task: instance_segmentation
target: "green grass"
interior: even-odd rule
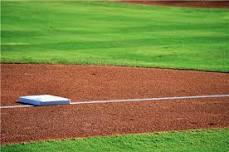
[[[34,152],[32,151],[41,152],[50,152],[48,151],[59,152],[59,151],[68,152],[76,151],[93,152],[109,151],[116,152],[152,152],[152,151],[159,152],[222,152],[229,152],[229,128],[226,129],[199,130],[193,131],[171,132],[156,133],[146,134],[125,135],[121,136],[99,137],[95,137],[80,139],[56,140],[45,141],[39,142],[18,144],[6,145],[2,145],[2,152]]]
[[[115,2],[99,2],[81,1],[69,2],[37,1],[12,2],[2,1],[1,18],[1,32],[2,36],[1,53],[1,63],[42,63],[85,64],[101,64],[131,66],[154,67],[204,70],[228,72],[229,68],[229,9],[201,9],[151,6],[127,4]]]

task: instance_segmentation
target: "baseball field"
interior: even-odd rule
[[[1,5],[1,151],[159,151],[229,151],[229,47],[229,2],[224,1],[218,2],[166,2],[144,1],[96,1],[90,0],[82,1],[36,0],[32,1],[16,0],[2,0]],[[71,105],[46,106],[36,107],[29,105],[21,105],[15,102],[20,95],[50,94],[66,97],[72,100]]]

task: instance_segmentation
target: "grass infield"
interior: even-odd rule
[[[118,136],[102,137],[96,137],[77,139],[55,140],[46,141],[30,143],[17,144],[7,145],[3,145],[1,151],[4,152],[13,152],[17,151],[30,152],[42,152],[46,151],[65,152],[79,151],[90,152],[112,151],[119,152],[128,152],[126,151],[135,152],[143,151],[147,152],[149,151],[178,152],[182,151],[191,152],[195,151],[202,152],[229,152],[229,144],[228,140],[229,136],[229,129],[227,128],[225,129],[220,129],[198,130],[191,131],[171,132],[167,132],[144,134],[138,134]]]
[[[1,13],[1,35],[2,39],[1,48],[1,63],[47,63],[52,64],[56,63],[67,64],[97,64],[114,65],[169,68],[190,69],[225,72],[229,70],[229,9],[207,9],[168,7],[151,6],[130,4],[114,2],[78,1],[19,1],[10,1],[1,1],[2,8]]]

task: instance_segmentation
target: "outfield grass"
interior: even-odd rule
[[[152,152],[152,151],[159,152],[221,152],[229,152],[229,129],[215,129],[213,130],[204,130],[176,132],[169,132],[149,134],[145,134],[125,135],[121,136],[101,137],[96,137],[80,139],[61,140],[57,140],[29,143],[20,144],[4,145],[2,147],[2,152],[16,152],[14,151],[23,152],[45,152],[49,151],[58,152],[60,151],[67,152],[77,151],[92,152],[110,151],[115,152]]]
[[[1,26],[2,42],[1,63],[53,63],[76,64],[103,64],[150,67],[159,67],[216,71],[229,71],[229,9],[201,9],[149,6],[119,3],[117,2],[91,2],[87,1],[63,2],[54,2],[50,1],[36,2],[10,2],[2,1],[2,14]]]

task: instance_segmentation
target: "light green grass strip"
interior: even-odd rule
[[[1,31],[2,37],[1,50],[1,63],[41,63],[82,64],[101,64],[131,66],[172,68],[205,70],[212,71],[221,71],[225,72],[229,71],[229,9],[202,9],[171,7],[165,7],[127,4],[115,2],[75,1],[68,2],[54,1],[30,1],[12,2],[2,1],[1,19]]]
[[[229,152],[229,129],[210,129],[208,130],[185,131],[179,132],[165,132],[161,133],[141,134],[126,135],[120,136],[100,137],[96,137],[80,139],[62,140],[38,142],[32,143],[20,144],[6,145],[2,146],[2,152],[13,152],[17,151],[24,152],[47,152],[51,151],[56,152],[70,152],[74,151],[93,152],[109,151],[116,152],[153,152],[151,151],[160,152],[208,152]]]

